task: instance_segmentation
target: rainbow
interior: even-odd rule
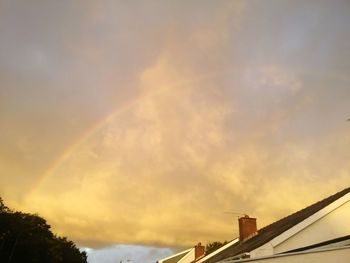
[[[33,185],[28,195],[29,196],[31,195],[41,188],[41,187],[54,173],[57,168],[65,161],[69,159],[73,152],[89,138],[97,132],[104,126],[117,116],[125,112],[129,109],[135,104],[137,100],[131,100],[126,103],[121,107],[113,111],[109,114],[96,122],[88,128],[82,133],[73,140],[74,141],[60,153],[57,158],[54,159],[47,168],[42,175],[41,174]]]
[[[114,110],[109,114],[103,118],[92,125],[77,137],[74,141],[60,153],[57,158],[54,159],[43,173],[44,174],[40,175],[31,188],[27,195],[29,197],[40,189],[44,184],[54,173],[61,164],[68,160],[74,151],[88,139],[92,136],[108,123],[119,115],[123,114],[139,103],[139,101],[146,99],[159,94],[163,92],[168,91],[173,88],[179,87],[210,79],[211,79],[220,75],[225,75],[232,71],[218,72],[213,72],[204,76],[201,76],[183,81],[178,81],[176,82],[157,89],[128,101],[121,106]]]

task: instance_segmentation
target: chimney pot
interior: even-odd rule
[[[239,240],[242,241],[243,241],[255,234],[257,231],[257,227],[256,218],[252,218],[247,215],[243,216],[245,217],[241,217],[238,219],[239,223]]]
[[[204,255],[205,251],[205,247],[199,242],[195,247],[195,259],[196,259]]]

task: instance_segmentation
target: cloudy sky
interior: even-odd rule
[[[129,259],[135,262],[153,262],[178,250],[202,242],[230,240],[237,236],[236,216],[226,211],[248,214],[258,218],[258,227],[262,227],[307,205],[349,186],[350,178],[350,71],[350,2],[346,0],[322,0],[292,1],[281,0],[165,1],[80,1],[0,0],[0,194],[9,206],[44,216],[58,234],[67,236],[89,251],[90,262],[112,262]]]

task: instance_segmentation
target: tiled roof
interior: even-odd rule
[[[259,230],[258,231],[257,235],[245,241],[237,243],[230,247],[224,250],[220,253],[205,261],[205,263],[209,263],[216,262],[220,260],[242,254],[242,253],[249,252],[263,245],[292,227],[296,225],[304,220],[327,206],[332,203],[346,194],[350,192],[350,187],[349,187],[325,199],[311,205],[299,211],[273,223]]]

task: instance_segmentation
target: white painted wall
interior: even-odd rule
[[[188,249],[180,252],[174,255],[172,255],[166,258],[161,259],[156,262],[160,263],[173,262],[178,262],[177,258],[181,258],[191,251],[192,247],[191,249]]]
[[[190,263],[194,261],[195,257],[195,250],[193,247],[182,259],[177,262],[180,263]]]
[[[275,254],[294,249],[337,238],[346,235],[350,235],[350,202],[348,202],[338,208],[315,222],[280,244],[273,249]]]
[[[269,256],[274,254],[274,249],[270,241],[262,246],[254,250],[249,253],[251,258],[259,257],[264,256]]]
[[[350,247],[344,247],[342,248],[316,251],[299,253],[295,253],[283,255],[276,255],[271,257],[251,259],[250,260],[230,261],[225,261],[225,263],[231,263],[229,262],[239,263],[237,262],[244,263],[254,262],[259,263],[331,263],[350,263]]]

